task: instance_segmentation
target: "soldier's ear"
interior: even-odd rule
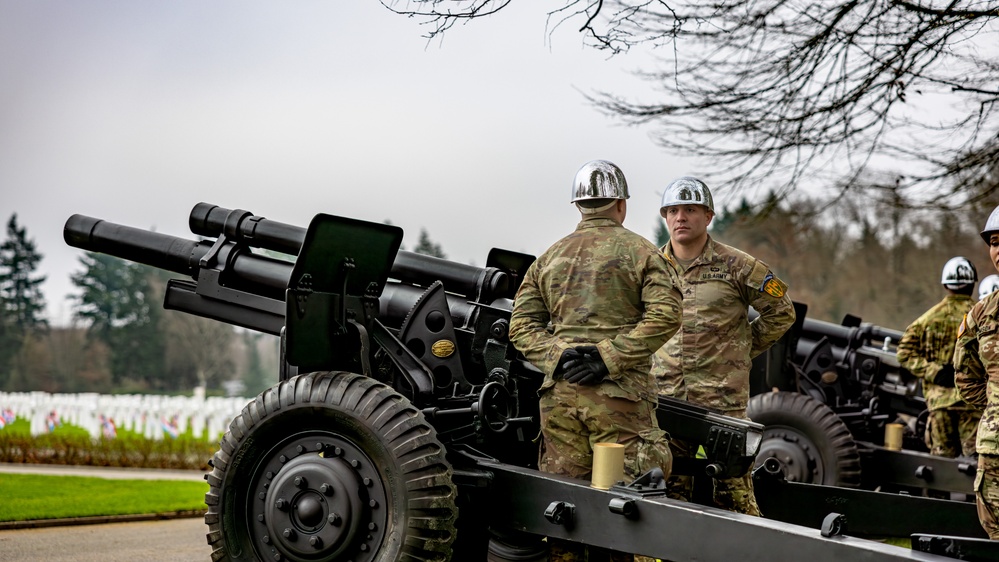
[[[711,221],[712,221],[714,216],[714,212],[708,209],[707,214],[707,225],[710,225]]]

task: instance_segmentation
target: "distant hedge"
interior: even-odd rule
[[[0,462],[15,463],[34,463],[117,467],[209,470],[207,463],[218,447],[217,443],[193,437],[189,431],[174,438],[151,440],[135,432],[119,431],[117,436],[110,439],[102,437],[94,439],[83,429],[65,424],[55,428],[53,432],[31,437],[28,420],[19,419],[0,430]]]

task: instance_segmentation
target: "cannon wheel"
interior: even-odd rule
[[[861,486],[861,467],[859,453],[855,442],[846,425],[833,410],[823,403],[806,395],[790,392],[773,392],[753,396],[748,403],[747,414],[750,419],[765,426],[763,440],[756,462],[758,467],[768,458],[774,457],[782,461],[786,477],[789,481],[855,488]]]
[[[450,559],[457,515],[456,490],[444,447],[422,414],[393,389],[369,378],[347,372],[322,372],[293,377],[266,390],[247,405],[231,423],[212,462],[213,471],[206,477],[211,487],[206,495],[208,536],[213,562],[253,560],[387,562],[399,560],[442,561]]]

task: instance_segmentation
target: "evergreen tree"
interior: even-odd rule
[[[669,232],[664,220],[657,220],[656,227],[654,234],[654,238],[653,242],[660,248],[666,245],[669,241]]]
[[[19,226],[15,212],[7,223],[7,238],[0,246],[0,385],[6,382],[12,361],[31,336],[41,335],[48,330],[48,322],[44,317],[45,301],[40,288],[46,276],[36,276],[35,272],[43,256],[37,252],[34,242],[28,238],[24,227]]]
[[[436,257],[446,259],[446,255],[439,244],[432,242],[426,229],[421,229],[418,245],[414,248],[413,252]]]
[[[44,332],[49,325],[43,315],[45,308],[45,301],[41,291],[41,285],[45,280],[46,276],[35,276],[34,273],[43,256],[37,252],[34,242],[26,237],[26,228],[18,226],[16,214],[10,217],[7,227],[8,238],[0,247],[0,304],[4,318],[13,323],[21,333],[34,332]]]
[[[86,252],[80,260],[85,270],[71,275],[71,281],[82,291],[76,298],[75,317],[87,323],[90,336],[104,342],[111,351],[111,369],[114,383],[134,385],[136,390],[149,387],[162,388],[162,379],[164,358],[163,341],[159,326],[160,307],[156,300],[150,280],[155,276],[150,267],[102,254]]]

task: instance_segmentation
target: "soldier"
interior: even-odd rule
[[[512,344],[545,375],[540,394],[542,440],[538,466],[541,471],[583,479],[591,477],[592,446],[602,441],[625,444],[625,476],[631,480],[657,465],[668,475],[673,465],[665,432],[659,428],[656,416],[657,397],[649,369],[650,355],[679,328],[680,297],[665,261],[653,244],[622,226],[627,210],[628,187],[622,171],[612,163],[596,159],[584,165],[575,175],[571,199],[582,215],[576,230],[551,246],[529,267],[513,305],[509,331]],[[549,538],[551,562],[583,560],[586,555],[584,545]],[[611,553],[611,560],[631,560],[631,554]]]
[[[900,365],[921,380],[923,392],[929,412],[925,438],[931,454],[953,458],[960,455],[974,456],[975,440],[980,413],[963,400],[955,387],[953,359],[958,327],[973,303],[971,297],[977,277],[975,266],[965,257],[954,257],[947,261],[942,271],[941,283],[947,291],[948,295],[908,326],[898,344],[897,355]]]
[[[795,321],[795,312],[784,282],[774,275],[768,265],[737,249],[715,241],[706,231],[714,215],[713,199],[708,187],[698,178],[682,177],[670,183],[664,191],[660,211],[667,224],[670,240],[661,250],[680,278],[679,284],[683,299],[683,319],[680,331],[654,354],[652,372],[657,379],[660,393],[717,410],[726,415],[745,419],[749,395],[749,377],[752,359],[772,346]],[[758,517],[760,513],[753,491],[751,476],[749,472],[740,477],[714,479],[713,500],[717,507]],[[690,501],[693,492],[690,477],[676,476],[668,484],[671,496]],[[675,458],[691,457],[696,453],[690,445],[673,439],[670,446]],[[750,305],[760,314],[749,322]]]
[[[953,361],[956,385],[963,399],[984,412],[979,424],[976,445],[978,456],[977,474],[974,485],[979,518],[983,528],[992,540],[999,540],[999,383],[999,291],[990,294],[975,304],[967,314],[958,329],[958,337]],[[988,245],[990,261],[999,270],[999,206],[990,215],[980,235]]]

